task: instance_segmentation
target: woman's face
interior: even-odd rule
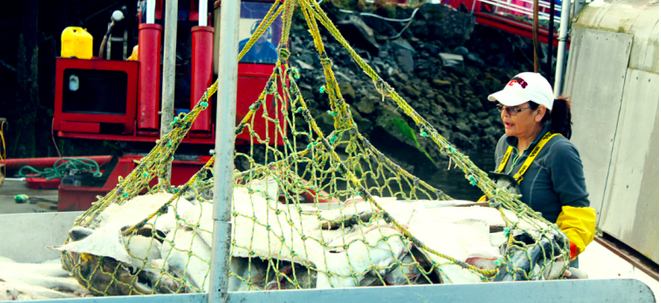
[[[513,107],[509,110],[506,109],[511,107],[509,107],[498,104],[507,110],[501,110],[501,118],[505,127],[505,131],[508,136],[512,136],[520,138],[524,138],[533,135],[537,125],[540,124],[543,117],[543,112],[540,117],[540,110],[543,109],[543,106],[538,107],[536,110],[532,110],[528,101],[526,103]]]

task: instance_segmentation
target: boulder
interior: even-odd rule
[[[462,55],[447,53],[439,53],[439,57],[440,57],[444,67],[451,67],[459,65],[463,65],[464,59]]]
[[[457,122],[455,125],[456,130],[460,132],[468,133],[472,130],[471,129],[467,124],[466,121],[459,121],[461,122]]]
[[[392,74],[392,78],[397,81],[401,82],[406,85],[410,84],[410,82],[409,77],[405,74],[401,72],[397,71],[394,71]]]
[[[394,54],[398,67],[402,70],[408,73],[413,72],[414,68],[414,62],[412,53],[409,50],[401,48],[399,48],[394,51]]]
[[[364,98],[362,98],[360,102],[354,103],[353,106],[354,107],[360,112],[364,114],[370,114],[374,112],[375,110],[374,104],[382,101],[381,100],[381,99],[371,95]]]
[[[404,90],[409,96],[417,98],[421,95],[420,94],[419,90],[415,89],[414,87],[409,85],[409,86],[404,87]]]
[[[330,134],[331,132],[335,130],[334,125],[334,117],[330,115],[331,114],[325,111],[323,112],[322,112],[314,118],[317,124],[323,133],[326,135]]]
[[[451,132],[451,136],[450,139],[451,143],[456,145],[459,146],[470,148],[477,148],[477,144],[473,140],[463,133],[454,131],[456,132]]]
[[[426,3],[420,7],[418,15],[410,27],[411,31],[415,37],[428,41],[436,40],[441,41],[449,48],[453,48],[462,45],[469,39],[474,29],[473,17],[469,14],[458,12],[447,5]]]
[[[301,95],[305,101],[314,101],[315,97],[314,93],[312,92],[312,88],[309,84],[305,83],[299,83],[298,85],[301,92]]]
[[[452,83],[450,81],[437,79],[433,79],[432,82],[434,85],[435,86],[439,88],[442,88],[446,87],[451,86]]]
[[[413,72],[415,66],[413,56],[415,54],[415,50],[411,44],[407,41],[400,37],[399,38],[391,42],[390,45],[394,52],[395,60],[400,69],[408,73]]]
[[[491,136],[484,136],[480,138],[480,142],[482,146],[487,147],[494,147],[497,145],[499,137]]]
[[[294,62],[299,66],[301,70],[313,70],[315,69],[314,66],[311,65],[301,60],[299,60],[295,59]]]
[[[306,101],[314,100],[315,98],[314,94],[311,91],[307,90],[301,90],[301,97]]]
[[[480,66],[484,65],[484,61],[479,57],[479,54],[475,53],[470,53],[468,54],[467,54],[465,58],[466,58],[468,62],[472,63],[473,65]]]
[[[350,111],[351,109],[352,116],[358,128],[358,131],[362,133],[368,133],[372,130],[373,124],[370,120],[363,118],[359,111],[354,108],[354,107],[350,106]]]
[[[464,56],[468,55],[469,54],[469,50],[465,47],[463,46],[458,46],[452,50],[452,53],[457,55]]]
[[[348,15],[346,19],[337,22],[337,27],[348,42],[357,47],[364,49],[373,54],[377,54],[381,45],[375,40],[373,29],[366,24],[358,15]]]
[[[488,120],[489,114],[487,111],[478,111],[476,115],[477,117],[478,118],[485,121],[490,121]]]
[[[352,86],[349,82],[339,82],[339,87],[343,97],[349,102],[353,102],[355,100],[356,94]]]

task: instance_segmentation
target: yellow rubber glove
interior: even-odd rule
[[[596,219],[596,212],[594,209],[587,207],[581,207],[563,206],[556,223],[567,236],[570,242],[575,245],[576,250],[572,252],[572,259],[584,251],[587,245],[593,240],[595,231]]]

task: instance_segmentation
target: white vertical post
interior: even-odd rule
[[[207,26],[208,22],[207,20],[208,10],[208,0],[199,0],[199,10],[198,8],[199,14],[198,13],[199,17],[198,25],[202,27],[203,26]]]
[[[559,37],[559,42],[557,56],[556,70],[555,74],[554,91],[554,97],[558,97],[562,92],[562,87],[563,83],[566,47],[567,36],[569,19],[570,1],[568,0],[563,0],[561,8],[561,21]]]
[[[126,27],[124,31],[123,44],[123,60],[126,60],[128,56],[128,30]]]
[[[111,49],[112,39],[112,35],[110,32],[106,41],[105,48],[106,48],[105,53],[105,58],[106,60],[110,60],[111,58]],[[114,21],[111,22],[114,24]],[[110,29],[110,26],[109,27]]]
[[[176,40],[178,9],[178,0],[167,0],[166,5],[164,37],[164,42],[162,82],[163,83],[162,92],[161,117],[160,134],[161,138],[172,130],[171,122],[174,120],[174,104],[176,52]],[[166,169],[165,179],[170,180],[171,174],[171,163]]]
[[[208,299],[210,303],[227,302],[228,297],[227,288],[228,284],[231,236],[231,207],[233,192],[233,171],[235,135],[234,131],[236,127],[235,122],[238,66],[238,30],[240,11],[240,0],[224,0],[221,5],[220,20],[220,34],[218,72],[218,94],[217,103],[214,175],[214,194],[213,215],[214,223],[211,268]]]
[[[153,24],[155,21],[155,1],[157,0],[147,0],[146,11],[146,23],[151,24]]]

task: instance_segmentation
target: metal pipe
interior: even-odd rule
[[[9,182],[25,182],[27,178],[25,177],[21,177],[19,178],[5,178],[4,181]]]
[[[163,82],[161,105],[161,115],[160,136],[161,138],[172,130],[171,124],[174,119],[174,95],[176,55],[176,40],[178,9],[178,0],[167,0],[166,5],[164,37],[163,70],[162,82]],[[169,184],[171,173],[171,163],[166,169],[165,175],[161,177],[166,179]]]
[[[155,23],[155,4],[156,0],[147,0],[146,11],[146,22],[147,24],[151,24]]]
[[[547,72],[549,83],[552,78],[553,67],[552,62],[553,55],[552,54],[553,47],[554,31],[554,26],[555,4],[555,0],[551,0],[550,5],[550,9],[549,13],[550,17],[549,20],[548,33],[547,40],[548,38],[547,53]]]
[[[208,25],[207,19],[208,11],[208,0],[199,0],[199,18],[198,25],[202,27]]]
[[[123,38],[123,60],[126,60],[128,57],[128,29],[125,27]]]
[[[585,6],[586,2],[585,0],[578,0],[573,2],[572,7],[570,10],[571,11],[570,15],[570,19],[575,19],[584,6]]]
[[[210,282],[208,299],[210,303],[227,302],[228,296],[227,290],[229,274],[231,230],[231,207],[233,192],[233,165],[235,137],[234,131],[235,127],[236,103],[238,72],[238,31],[240,11],[240,0],[227,0],[222,2],[221,11],[221,16],[218,71],[218,94],[217,103],[214,175],[214,195],[213,214],[214,222]]]
[[[554,97],[556,98],[561,95],[563,82],[566,47],[569,17],[570,1],[564,0],[561,7],[561,21],[559,39],[556,68],[555,76],[554,91]]]
[[[513,5],[504,5],[502,4],[506,2],[498,1],[484,0],[480,0],[480,2],[484,4],[488,4],[492,5],[497,8],[502,8],[516,12],[524,14],[528,16],[532,17],[533,11],[532,13],[532,9],[524,8],[519,6]],[[546,4],[542,3],[538,7],[545,8],[550,8]],[[543,12],[539,12],[541,16],[547,16],[548,14]],[[522,0],[523,2],[527,3],[531,3],[533,2]],[[559,18],[555,18],[559,21],[561,19]]]
[[[142,131],[154,131],[158,129],[159,118],[158,115],[160,99],[161,83],[161,59],[162,33],[163,27],[159,24],[150,24],[144,23],[139,25],[139,44],[138,55],[140,80],[138,100],[138,108],[139,118],[137,122],[137,127]]]
[[[538,23],[539,4],[538,0],[534,0],[533,11],[533,38],[534,66],[534,72],[537,73],[539,72],[539,68],[538,47],[539,46],[538,39]]]
[[[107,42],[105,45],[105,57],[104,59],[110,60],[111,58],[111,51],[112,39],[112,35],[111,33],[107,38]]]
[[[213,44],[214,28],[209,26],[194,26],[191,30],[192,43],[191,68],[191,101],[190,108],[193,109],[204,94],[209,86],[211,86],[213,79]],[[191,137],[211,137],[211,107],[199,113],[190,130]]]

